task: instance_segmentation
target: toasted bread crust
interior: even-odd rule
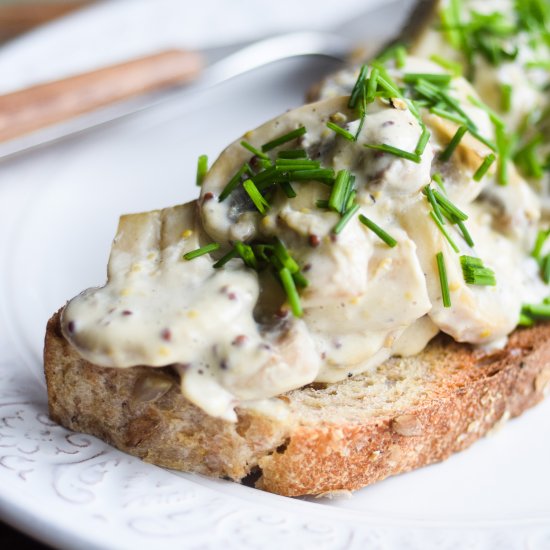
[[[357,489],[387,477],[445,459],[452,453],[465,449],[499,422],[518,415],[543,399],[545,390],[550,389],[550,324],[515,331],[505,349],[490,355],[439,337],[415,358],[392,359],[371,373],[335,384],[312,386],[287,393],[278,399],[286,414],[274,414],[249,410],[239,410],[236,424],[210,417],[180,395],[178,380],[168,370],[137,367],[126,369],[102,368],[84,361],[60,333],[59,312],[48,322],[44,357],[51,418],[68,428],[96,435],[124,451],[161,466],[239,481],[253,473],[258,488],[288,496],[318,494]],[[157,393],[145,392],[143,382],[157,376],[163,378]]]

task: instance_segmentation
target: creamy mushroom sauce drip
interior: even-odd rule
[[[301,147],[324,167],[350,170],[356,176],[357,200],[361,212],[387,231],[399,243],[392,249],[354,217],[337,236],[332,231],[340,215],[316,207],[317,199],[329,199],[330,187],[316,181],[293,183],[298,196],[289,200],[279,189],[263,217],[239,189],[219,203],[219,195],[231,177],[252,155],[236,141],[221,154],[206,176],[198,203],[122,218],[110,257],[107,286],[86,291],[67,304],[62,316],[62,332],[84,358],[96,364],[113,367],[174,365],[181,375],[182,394],[211,415],[236,421],[234,407],[255,405],[284,392],[315,381],[333,382],[376,367],[392,355],[418,354],[440,329],[460,341],[489,346],[500,345],[516,326],[522,302],[539,300],[548,292],[538,275],[538,265],[527,255],[539,218],[538,200],[522,179],[513,172],[510,185],[497,189],[490,172],[479,184],[471,178],[488,149],[472,138],[465,137],[449,162],[443,164],[437,157],[457,128],[424,112],[423,118],[432,135],[419,163],[366,148],[365,144],[385,144],[413,152],[422,129],[403,102],[378,99],[369,106],[366,121],[356,142],[350,142],[325,127],[330,119],[354,134],[359,126],[356,114],[347,107],[348,97],[336,97],[290,111],[243,136],[255,147],[304,125],[308,134],[269,153],[274,158],[279,150]],[[255,273],[236,258],[221,269],[212,269],[214,259],[207,255],[186,262],[181,255],[215,240],[223,246],[219,253],[227,252],[235,241],[267,242],[278,235],[299,264],[310,285],[299,293],[305,315],[297,319],[291,314],[279,284],[269,272]],[[476,245],[472,250],[451,224],[446,226],[462,253],[478,257],[495,272],[497,283],[494,287],[465,284],[459,259],[429,215],[430,207],[422,192],[436,170],[443,174],[448,197],[470,216],[466,223]],[[465,81],[456,78],[451,91],[485,135],[491,137],[492,127],[485,112],[463,101],[466,95],[475,93]],[[452,307],[443,307],[435,255],[441,251],[446,261]],[[438,72],[438,67],[409,61],[426,72]]]

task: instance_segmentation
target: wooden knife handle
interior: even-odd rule
[[[151,55],[59,80],[43,84],[0,96],[0,141],[6,141],[25,134],[94,110],[107,105],[145,93],[188,82],[197,77],[202,68],[202,59],[198,53],[175,50],[170,50]]]

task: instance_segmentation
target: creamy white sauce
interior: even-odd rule
[[[235,406],[269,406],[264,400],[312,382],[333,382],[376,367],[392,355],[417,354],[440,329],[459,341],[489,346],[501,342],[516,326],[522,302],[543,296],[547,287],[542,284],[528,255],[526,234],[535,230],[539,215],[537,199],[520,177],[514,174],[513,184],[495,191],[491,174],[478,183],[471,178],[487,149],[475,140],[464,139],[452,160],[442,166],[437,157],[456,129],[425,113],[423,120],[433,134],[418,163],[366,148],[365,144],[384,144],[413,152],[422,131],[419,121],[406,109],[378,99],[369,106],[366,121],[356,142],[348,141],[325,127],[328,120],[336,120],[353,134],[358,128],[357,116],[347,106],[347,97],[336,97],[291,111],[244,136],[255,148],[302,125],[308,129],[304,138],[281,148],[302,147],[325,167],[351,170],[356,178],[358,210],[388,232],[398,243],[392,249],[354,217],[338,236],[331,232],[340,215],[316,207],[316,200],[329,198],[330,188],[318,182],[293,183],[298,197],[289,199],[278,190],[265,217],[252,207],[239,190],[222,202],[217,201],[224,186],[251,155],[238,141],[227,148],[208,173],[198,203],[122,218],[110,258],[108,283],[100,289],[91,289],[72,300],[63,311],[62,326],[65,335],[85,358],[96,364],[114,367],[173,365],[180,374],[183,395],[211,415],[235,421]],[[226,252],[235,240],[268,242],[276,236],[283,240],[310,283],[301,293],[302,319],[293,318],[277,281],[268,273],[256,273],[235,259],[219,270],[212,268],[214,259],[207,255],[186,262],[183,254],[215,239]],[[452,225],[445,226],[461,250],[455,253],[430,217],[430,207],[422,192],[435,169],[444,171],[446,191],[450,199],[469,215],[467,226],[476,245],[472,250]],[[459,260],[460,253],[480,257],[495,273],[497,285],[492,288],[465,284]],[[473,89],[460,80],[453,85],[453,93],[488,138],[493,130],[485,112],[464,102]],[[442,251],[447,267],[452,307],[444,307],[435,256]],[[405,70],[438,70],[433,65],[411,60]]]

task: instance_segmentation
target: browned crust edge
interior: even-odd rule
[[[260,476],[255,487],[286,496],[327,493],[346,490],[355,490],[390,476],[443,460],[453,453],[465,449],[500,422],[516,416],[541,401],[550,386],[550,324],[516,331],[503,351],[481,357],[465,346],[450,344],[448,350],[464,367],[456,376],[451,373],[443,388],[415,406],[360,423],[335,424],[324,421],[317,424],[276,420],[257,413],[239,411],[239,422],[234,424],[210,417],[182,398],[175,380],[172,389],[153,402],[136,402],[132,393],[139,380],[151,372],[151,368],[112,369],[95,366],[82,359],[60,333],[59,312],[49,320],[46,336],[44,359],[51,418],[70,429],[95,435],[124,451],[161,466],[239,480],[253,472]]]

